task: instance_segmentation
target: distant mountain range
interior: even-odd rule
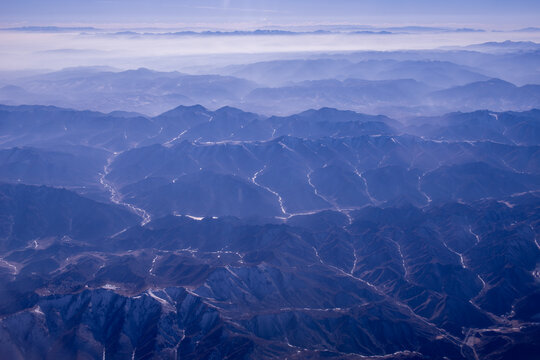
[[[522,111],[540,107],[537,84],[540,80],[540,72],[534,70],[540,56],[533,43],[511,43],[478,44],[482,49],[495,47],[509,50],[502,53],[492,54],[459,50],[436,53],[393,53],[382,59],[380,53],[341,56],[333,55],[304,59],[276,60],[214,68],[215,75],[203,75],[154,71],[143,68],[125,71],[97,67],[83,68],[71,68],[56,72],[9,79],[0,88],[0,102],[13,105],[26,104],[39,104],[109,112],[124,110],[154,116],[179,105],[189,106],[199,104],[212,109],[229,106],[267,115],[289,115],[313,108],[331,107],[372,114],[382,114],[402,118],[424,115],[438,115],[455,111],[470,111],[487,108],[493,111]],[[505,70],[511,64],[520,64],[512,74]]]
[[[78,69],[74,68],[58,72],[22,79],[15,87],[11,86],[0,88],[0,99],[8,100],[12,102],[37,103],[46,105],[71,106],[78,103],[77,108],[94,109],[108,112],[123,109],[148,113],[160,112],[179,104],[192,105],[203,102],[210,106],[221,106],[236,101],[256,87],[254,83],[241,79],[224,76],[212,75],[193,76],[174,72],[157,72],[146,69],[139,69],[120,72],[104,71],[94,68],[86,68]]]
[[[511,108],[518,109],[525,109],[529,107],[540,107],[539,101],[540,97],[540,85],[529,85],[518,87],[510,83],[497,79],[492,79],[487,81],[477,82],[431,93],[429,99],[449,109],[455,108],[459,108],[465,111],[469,111],[480,108],[490,109],[496,111],[503,111]]]
[[[248,35],[291,35],[314,34],[336,34],[340,33],[357,34],[376,34],[411,33],[433,32],[437,33],[444,32],[484,32],[484,29],[441,27],[415,26],[389,27],[375,27],[353,26],[322,26],[318,29],[312,30],[292,30],[276,28],[265,28],[250,30],[180,30],[162,29],[156,28],[144,30],[121,29],[120,31],[112,32],[107,29],[92,27],[47,26],[26,26],[2,28],[3,31],[38,32],[89,32],[104,33],[108,35],[128,35],[151,36],[218,36],[225,35],[229,36]],[[532,28],[518,30],[521,31],[532,31]]]
[[[522,51],[527,52],[540,50],[540,44],[530,41],[508,41],[501,42],[490,42],[479,44],[475,44],[464,47],[471,50],[485,51],[492,52],[503,52]],[[518,31],[538,31],[533,28],[527,29],[523,29]]]
[[[470,68],[445,61],[407,60],[402,61],[394,60],[368,60],[357,62],[344,59],[329,59],[284,60],[261,62],[251,64],[230,66],[216,70],[220,73],[251,80],[258,83],[276,86],[281,86],[295,82],[310,80],[337,79],[344,79],[348,78],[370,80],[414,79],[434,87],[446,87],[466,84],[474,81],[487,80],[487,77],[479,73],[477,69]]]

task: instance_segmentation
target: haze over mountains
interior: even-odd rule
[[[39,104],[109,112],[119,110],[128,110],[154,116],[179,105],[201,105],[213,109],[229,106],[268,115],[289,115],[312,108],[329,107],[348,109],[371,114],[388,114],[399,118],[418,115],[441,115],[448,112],[488,109],[495,111],[526,110],[539,107],[540,91],[539,46],[533,43],[487,43],[465,50],[392,52],[388,53],[361,52],[346,54],[322,54],[287,60],[274,60],[215,68],[200,68],[194,73],[166,72],[144,69],[121,71],[112,68],[94,67],[72,68],[50,73],[6,79],[0,88],[0,102],[7,104]],[[512,71],[508,71],[509,63],[513,64]],[[493,53],[493,48],[505,50]]]
[[[137,0],[91,3],[51,1],[47,4],[25,0],[4,6],[0,21],[25,3],[33,4],[17,12],[69,18],[71,22],[2,21],[0,36],[0,170],[0,357],[8,359],[371,359],[406,360],[451,359],[478,360],[537,359],[540,349],[540,40],[536,22],[514,21],[509,5],[489,4],[490,9],[504,9],[505,24],[443,20],[433,15],[442,8],[454,15],[466,10],[493,17],[484,1],[439,3],[395,2],[384,13],[415,11],[430,22],[385,21],[368,27],[333,15],[340,4],[312,1],[304,8],[302,22],[290,20],[304,0],[249,3],[201,1],[143,3]],[[345,6],[366,15],[385,2],[368,0]],[[122,25],[123,17],[155,16],[132,26]],[[96,13],[92,7],[114,9],[123,4],[122,11]],[[272,25],[277,17],[296,26]],[[179,13],[194,15],[181,25]],[[228,20],[218,26],[209,14]],[[92,23],[78,18],[95,15]],[[175,24],[156,21],[173,17]]]

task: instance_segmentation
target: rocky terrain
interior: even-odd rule
[[[0,116],[0,352],[8,359],[323,359],[531,359],[540,352],[540,265],[540,111],[506,112],[481,111],[415,118],[409,121],[324,108],[285,117],[269,117],[228,107],[212,111],[198,105],[178,107],[153,118],[130,113],[104,113],[39,106],[1,106]]]

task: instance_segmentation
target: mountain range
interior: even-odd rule
[[[228,106],[267,115],[289,116],[313,108],[330,107],[376,115],[383,114],[401,119],[420,116],[432,116],[458,111],[468,112],[488,108],[494,111],[524,111],[540,107],[538,92],[540,77],[537,67],[540,54],[538,44],[530,42],[490,42],[467,47],[420,50],[379,52],[369,51],[345,53],[316,53],[304,55],[290,55],[285,59],[272,55],[254,57],[255,62],[248,56],[235,58],[237,63],[221,67],[218,59],[215,64],[186,67],[183,72],[151,70],[147,68],[124,70],[104,66],[73,67],[51,72],[11,74],[0,74],[0,103],[12,105],[37,104],[96,111],[107,113],[126,110],[153,117],[179,105],[190,106],[199,104],[213,110]],[[58,49],[67,55],[82,54],[78,49]],[[89,49],[83,56],[92,56]]]
[[[213,111],[200,105],[180,106],[153,117],[130,111],[106,113],[36,105],[2,106],[0,115],[0,351],[9,359],[73,358],[300,359],[490,359],[533,358],[539,351],[539,282],[540,110],[512,111],[485,110],[396,119],[383,115],[370,115],[324,107],[286,116],[268,116],[227,106]],[[351,81],[352,85],[377,90],[386,81]],[[427,86],[404,79],[403,97],[413,97],[409,86]],[[350,84],[336,80],[331,84]]]

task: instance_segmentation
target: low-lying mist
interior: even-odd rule
[[[375,50],[379,51],[431,49],[447,46],[461,46],[490,41],[514,40],[519,41],[540,41],[540,32],[444,31],[418,31],[339,33],[298,33],[269,35],[250,33],[240,35],[228,34],[165,34],[130,32],[51,31],[46,29],[40,31],[6,30],[0,31],[0,44],[1,52],[0,71],[37,69],[58,70],[66,67],[106,65],[124,69],[147,67],[159,70],[181,70],[195,66],[222,65],[244,62],[249,59],[274,58],[288,57],[292,53],[308,54],[315,52],[341,52]]]

